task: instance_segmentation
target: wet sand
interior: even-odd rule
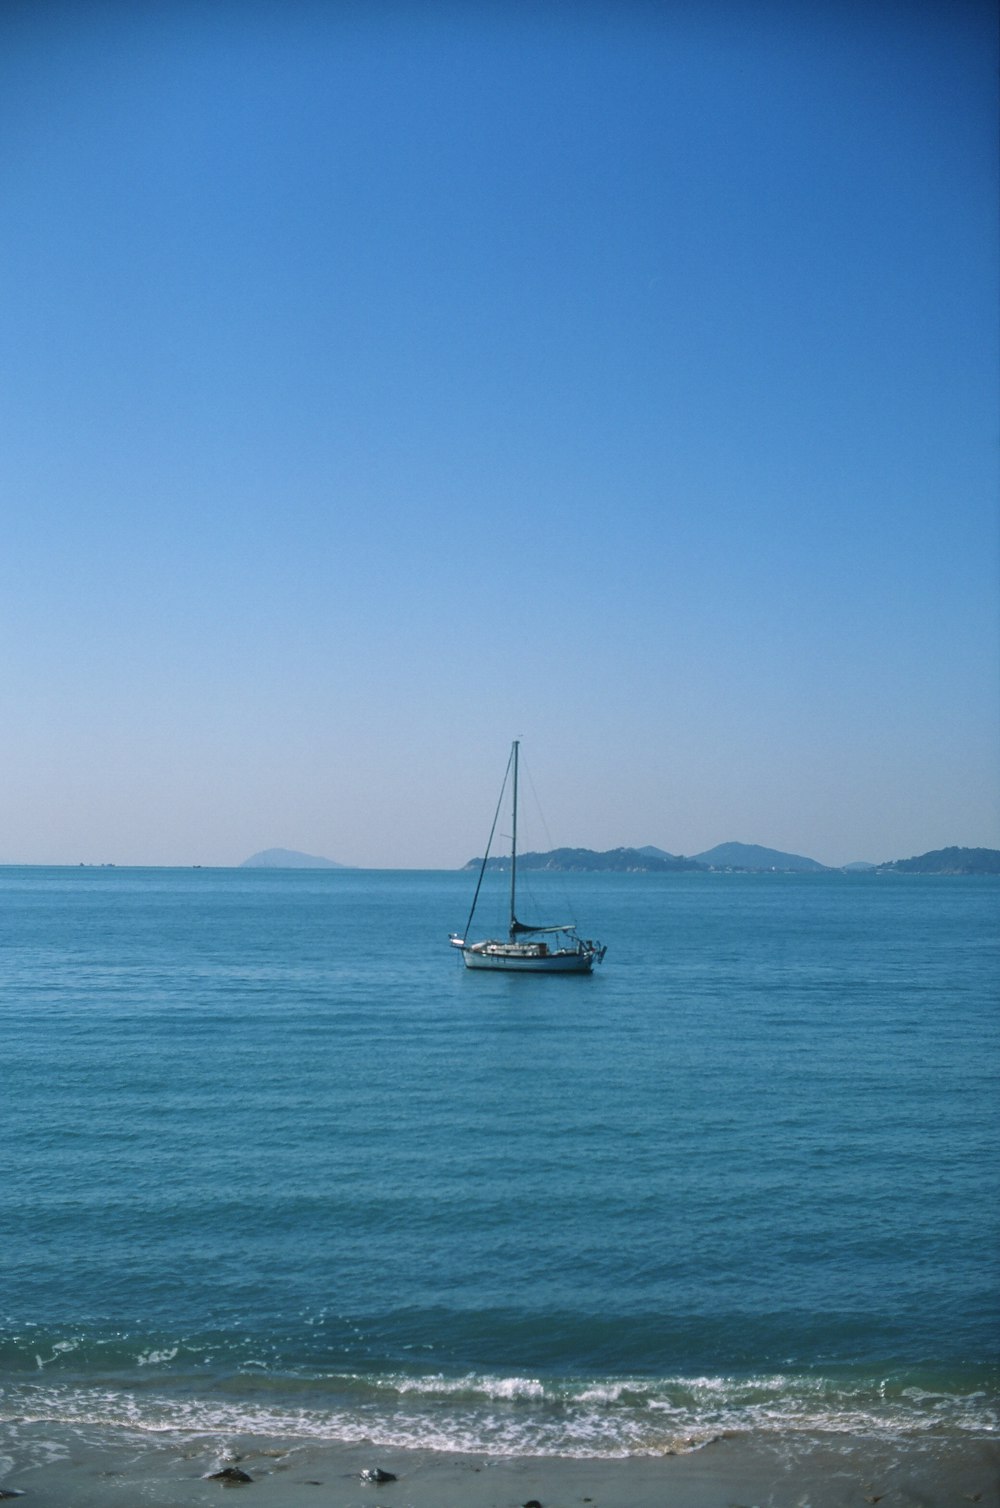
[[[183,1508],[246,1502],[247,1508],[320,1508],[518,1508],[533,1501],[545,1508],[829,1508],[859,1508],[880,1502],[887,1508],[944,1508],[974,1503],[990,1508],[1000,1506],[1000,1443],[949,1438],[887,1442],[848,1436],[728,1436],[685,1454],[625,1459],[507,1458],[296,1441],[165,1436],[161,1442],[121,1429],[69,1431],[28,1424],[15,1427],[2,1452],[1,1490],[20,1493],[24,1508]],[[246,1473],[252,1481],[232,1486],[206,1475],[228,1466]],[[393,1473],[395,1480],[369,1484],[360,1478],[366,1467]]]

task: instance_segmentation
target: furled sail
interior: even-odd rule
[[[513,918],[510,927],[511,936],[527,934],[534,934],[574,931],[574,924],[536,926],[524,924]]]

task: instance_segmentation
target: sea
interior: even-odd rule
[[[0,875],[0,1459],[12,1459],[23,1426],[125,1428],[152,1447],[166,1435],[255,1435],[515,1456],[621,1457],[693,1449],[727,1431],[873,1434],[886,1439],[994,1436],[999,1415],[997,1011],[999,881],[890,874],[534,874],[521,910],[564,921],[567,909],[608,954],[590,977],[467,972],[447,935],[464,929],[474,876],[461,872],[5,867]]]

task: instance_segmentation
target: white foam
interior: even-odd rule
[[[46,1366],[59,1359],[62,1355],[75,1351],[81,1343],[79,1339],[73,1339],[53,1343],[52,1356],[44,1357],[36,1353],[35,1358],[38,1370],[43,1370]]]
[[[380,1378],[346,1377],[328,1379],[322,1403],[310,1388],[310,1406],[299,1406],[276,1379],[268,1397],[232,1398],[238,1379],[225,1380],[226,1397],[216,1395],[207,1381],[201,1397],[135,1390],[25,1384],[8,1391],[4,1411],[34,1425],[124,1428],[153,1436],[173,1433],[193,1437],[242,1434],[309,1440],[369,1441],[380,1448],[424,1447],[453,1452],[614,1458],[694,1449],[727,1432],[854,1434],[932,1439],[949,1430],[989,1435],[997,1429],[996,1409],[982,1393],[961,1397],[909,1390],[915,1397],[890,1396],[875,1381],[858,1391],[806,1377],[631,1379],[541,1381],[533,1377],[471,1374],[450,1378],[437,1373],[413,1377],[384,1374]]]

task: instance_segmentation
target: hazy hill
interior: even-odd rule
[[[824,872],[827,867],[810,858],[774,850],[757,845],[732,842],[718,845],[710,850],[693,856],[700,865],[715,869],[733,869],[749,871]]]
[[[256,853],[242,863],[239,867],[296,869],[333,868],[343,868],[344,866],[326,858],[280,848],[273,848]]]
[[[1000,874],[1000,851],[982,848],[949,847],[906,859],[889,862],[879,866],[880,870],[905,873],[963,875],[986,874]]]
[[[518,855],[518,868],[528,870],[630,872],[669,872],[681,870],[697,870],[702,867],[691,860],[668,855],[659,858],[648,850],[618,848],[603,853],[581,848],[560,848],[542,853],[530,852]],[[487,867],[492,870],[505,869],[509,866],[509,856],[500,856],[489,859]],[[483,862],[481,857],[468,861],[464,869],[478,869]]]
[[[530,852],[518,855],[518,864],[526,870],[630,872],[656,873],[685,871],[730,870],[752,873],[829,873],[831,869],[810,858],[760,846],[731,842],[690,857],[676,856],[650,844],[640,848],[619,847],[603,853],[584,848],[561,848],[545,852]],[[1000,851],[951,847],[912,858],[875,865],[863,862],[843,866],[845,872],[887,871],[928,874],[1000,874]],[[509,868],[509,855],[491,857],[487,866],[491,871]],[[482,864],[482,857],[471,859],[463,868],[476,871]]]

